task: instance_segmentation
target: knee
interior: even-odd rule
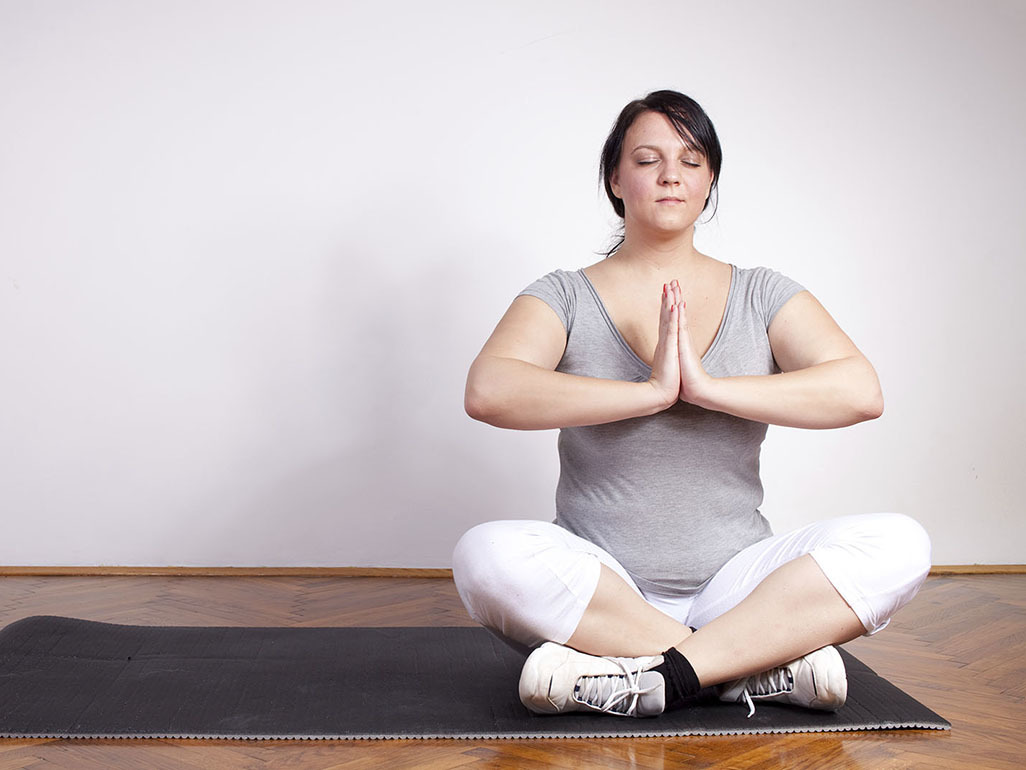
[[[466,532],[457,544],[453,556],[453,572],[457,590],[470,615],[474,620],[525,649],[534,647],[546,640],[565,641],[573,632],[598,580],[599,562],[594,554],[571,547],[561,529],[554,524],[531,520],[510,520],[481,524]]]
[[[828,539],[827,547],[816,558],[834,586],[856,613],[869,633],[874,633],[886,626],[893,614],[914,597],[925,580],[931,567],[930,539],[922,526],[914,519],[903,514],[878,513],[844,518],[838,521],[839,526]]]
[[[919,522],[907,515],[895,513],[878,513],[853,517],[854,530],[842,537],[842,549],[848,550],[854,560],[851,567],[868,594],[888,598],[887,617],[914,597],[924,582],[932,566],[930,538]]]
[[[507,521],[495,521],[477,525],[466,532],[456,544],[452,559],[453,575],[457,590],[468,611],[475,620],[483,622],[490,609],[503,602],[503,598],[515,592],[513,588],[518,573],[523,570],[516,570],[517,554],[517,534]]]
[[[499,522],[489,522],[475,526],[463,534],[455,546],[452,558],[453,577],[461,596],[464,588],[469,589],[487,577],[493,562],[497,544],[501,536]]]
[[[932,557],[931,542],[928,534],[921,524],[912,517],[902,514],[881,514],[881,538],[887,543],[886,548],[891,564],[900,564],[907,573],[909,582],[922,583],[932,566]]]

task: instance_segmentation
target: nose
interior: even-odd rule
[[[674,164],[666,164],[663,168],[660,178],[660,183],[670,185],[677,185],[680,183],[679,170]]]

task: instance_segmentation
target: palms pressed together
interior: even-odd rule
[[[686,306],[678,281],[674,280],[668,284],[664,284],[660,310],[659,334],[654,357],[650,382],[664,398],[667,408],[678,400],[696,404],[713,380],[702,366],[700,357],[694,347],[687,320]]]

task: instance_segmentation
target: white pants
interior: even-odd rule
[[[682,596],[643,592],[616,559],[604,550],[554,524],[530,520],[495,521],[476,526],[462,536],[453,554],[453,572],[458,592],[472,618],[523,652],[546,641],[565,643],[575,631],[597,587],[601,564],[611,568],[650,604],[685,625],[701,627],[741,602],[762,580],[781,565],[809,553],[870,634],[883,628],[893,614],[916,594],[931,566],[929,536],[915,520],[900,514],[880,513],[841,517],[812,524],[750,545],[725,563],[697,592]]]

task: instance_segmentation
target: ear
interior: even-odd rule
[[[618,199],[622,199],[622,196],[620,192],[618,168],[611,173],[610,178],[610,188],[612,189],[613,193]]]

